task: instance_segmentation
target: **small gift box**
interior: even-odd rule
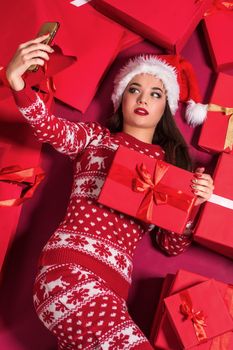
[[[222,73],[219,73],[214,87],[208,108],[207,117],[202,127],[198,143],[202,148],[216,152],[232,152],[233,140],[233,92],[232,88],[233,80],[233,76]]]
[[[179,0],[167,2],[162,0],[146,0],[143,2],[130,0],[126,1],[122,0],[94,0],[92,3],[97,9],[114,20],[125,26],[149,40],[173,53],[179,53],[182,49],[199,22],[201,20],[204,13],[211,3],[210,0],[199,1],[187,0],[185,1]]]
[[[160,310],[160,314],[158,317],[157,312],[153,321],[159,320],[156,325],[154,321],[150,337],[152,345],[156,348],[167,350],[181,350],[182,347],[164,306],[164,298],[208,280],[208,278],[201,275],[197,274],[182,269],[177,271],[176,275],[167,275],[164,281],[165,288],[162,289],[158,310]],[[233,332],[227,332],[210,340],[202,344],[199,344],[191,349],[204,350],[214,350],[212,349],[220,350],[222,345],[224,350],[231,350],[233,346]],[[233,310],[232,306],[233,296],[233,286],[227,284],[219,281],[215,281],[218,290],[221,295],[228,310],[233,318]]]
[[[160,160],[153,159],[136,151],[131,150],[123,146],[119,146],[108,174],[98,199],[100,203],[149,223],[152,223],[160,227],[180,233],[183,233],[191,211],[195,202],[196,198],[191,189],[191,181],[193,177],[192,173],[172,165]]]
[[[203,26],[205,35],[214,69],[217,71],[221,71],[233,67],[233,46],[228,44],[232,42],[233,22],[233,5],[232,1],[214,0],[212,6],[205,14],[203,22]]]
[[[181,291],[168,297],[164,300],[169,317],[174,328],[182,344],[183,349],[188,349],[203,343],[226,332],[233,330],[233,320],[225,304],[223,299],[216,286],[214,280],[210,280]]]
[[[228,257],[233,258],[233,238],[232,234],[233,216],[233,157],[231,154],[222,153],[219,158],[213,178],[215,187],[214,192],[210,199],[203,205],[199,219],[195,229],[194,238],[199,243]]]

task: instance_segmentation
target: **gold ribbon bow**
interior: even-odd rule
[[[224,146],[224,150],[228,148],[231,150],[232,150],[233,144],[233,108],[231,107],[226,107],[210,103],[208,106],[208,111],[213,112],[219,112],[223,113],[227,116],[230,116],[228,123],[228,126],[225,141]]]

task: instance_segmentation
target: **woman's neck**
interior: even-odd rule
[[[132,127],[128,125],[124,126],[123,127],[123,132],[130,135],[143,142],[150,144],[152,144],[153,136],[154,132],[154,128],[153,130],[149,128],[147,129],[140,128],[134,127]]]

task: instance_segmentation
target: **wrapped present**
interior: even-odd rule
[[[197,224],[195,229],[194,238],[197,242],[223,255],[233,258],[233,239],[232,235],[233,217],[233,180],[232,176],[233,170],[233,156],[230,154],[222,153],[219,158],[213,178],[214,178],[214,192],[210,199],[204,204]]]
[[[0,66],[6,66],[8,62],[20,43],[28,41],[37,35],[39,29],[44,22],[49,21],[53,18],[60,23],[60,28],[55,38],[54,43],[61,47],[64,55],[69,55],[77,57],[77,62],[61,72],[54,77],[54,82],[56,87],[55,96],[58,99],[84,113],[89,105],[97,90],[105,74],[118,53],[120,49],[121,40],[124,34],[124,28],[105,17],[97,11],[88,3],[82,6],[76,6],[68,1],[58,0],[56,2],[46,1],[32,2],[28,0],[23,0],[18,4],[14,4],[14,11],[12,11],[10,3],[5,2],[0,15],[1,23],[4,28],[4,32],[1,37],[0,41],[2,49]],[[13,31],[10,23],[17,23],[17,30]],[[19,19],[18,13],[21,14]]]
[[[125,28],[123,37],[122,38],[120,44],[120,51],[122,51],[142,41],[143,41],[143,37]]]
[[[1,112],[0,119],[0,168],[1,172],[5,167],[5,170],[13,165],[18,165],[22,169],[34,168],[38,166],[40,159],[41,144],[36,139],[32,132],[31,128],[21,115],[14,103],[13,97],[0,100],[0,108]],[[7,172],[5,171],[4,177],[0,183],[0,200],[3,204],[0,207],[0,268],[1,268],[5,256],[12,240],[16,232],[22,206],[5,206],[8,204],[10,205],[17,202],[17,199],[21,198],[23,187],[9,181],[7,179]],[[32,176],[27,179],[33,184],[35,179],[35,174],[31,174]],[[31,195],[28,191],[26,196]],[[9,170],[8,175],[10,175]]]
[[[64,55],[60,47],[53,45],[54,52],[50,56],[50,60],[45,63],[43,67],[39,66],[39,68],[36,72],[32,72],[26,71],[23,76],[24,81],[25,80],[26,84],[32,87],[36,87],[38,92],[43,100],[46,104],[47,108],[50,109],[53,101],[54,94],[56,91],[56,87],[54,81],[54,76],[61,71],[65,69],[71,65],[76,62],[76,57],[72,56]],[[0,67],[0,100],[5,100],[3,99],[13,96],[8,82],[6,76],[6,67]]]
[[[184,270],[180,270],[172,277],[170,274],[166,277],[164,282],[166,286],[165,292],[161,293],[161,303],[163,307],[159,304],[160,312],[159,323],[157,323],[157,329],[154,324],[150,335],[151,342],[155,349],[172,350],[181,350],[182,347],[164,306],[163,299],[170,295],[178,293],[185,289],[192,287],[208,280],[207,277]],[[233,345],[233,332],[227,332],[206,342],[193,347],[192,349],[203,350],[220,350],[218,349],[230,350]],[[233,296],[233,286],[227,284],[219,281],[215,281],[216,286],[231,316],[233,316],[233,310],[232,306]],[[157,314],[156,317],[158,319]]]
[[[203,21],[203,26],[206,40],[209,48],[210,56],[213,66],[216,71],[221,71],[225,69],[233,68],[233,50],[232,45],[227,44],[232,42],[233,22],[233,5],[232,1],[214,0],[212,6],[205,14]]]
[[[190,184],[193,177],[192,173],[172,165],[160,160],[153,159],[136,151],[131,150],[123,146],[119,146],[108,174],[98,199],[99,202],[105,205],[137,218],[141,220],[178,233],[183,233],[192,209],[194,205],[196,198],[192,191]]]
[[[233,320],[226,306],[222,297],[217,288],[214,281],[210,280],[199,284],[190,288],[185,289],[164,299],[167,311],[172,324],[178,335],[184,349],[188,349],[203,343],[213,338],[229,331],[233,331]]]
[[[185,1],[179,0],[168,2],[161,0],[145,0],[142,4],[140,1],[108,0],[94,0],[92,3],[97,9],[116,21],[149,40],[173,53],[179,53],[182,49],[207,9],[212,2],[208,0],[200,1],[187,0]]]
[[[198,143],[201,147],[207,150],[215,152],[232,152],[233,140],[233,93],[232,88],[233,80],[233,76],[222,73],[219,73],[210,99],[210,103],[208,107],[207,117],[202,127]]]

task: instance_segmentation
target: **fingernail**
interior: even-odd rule
[[[202,174],[196,173],[195,172],[194,177],[201,178],[202,176]]]

